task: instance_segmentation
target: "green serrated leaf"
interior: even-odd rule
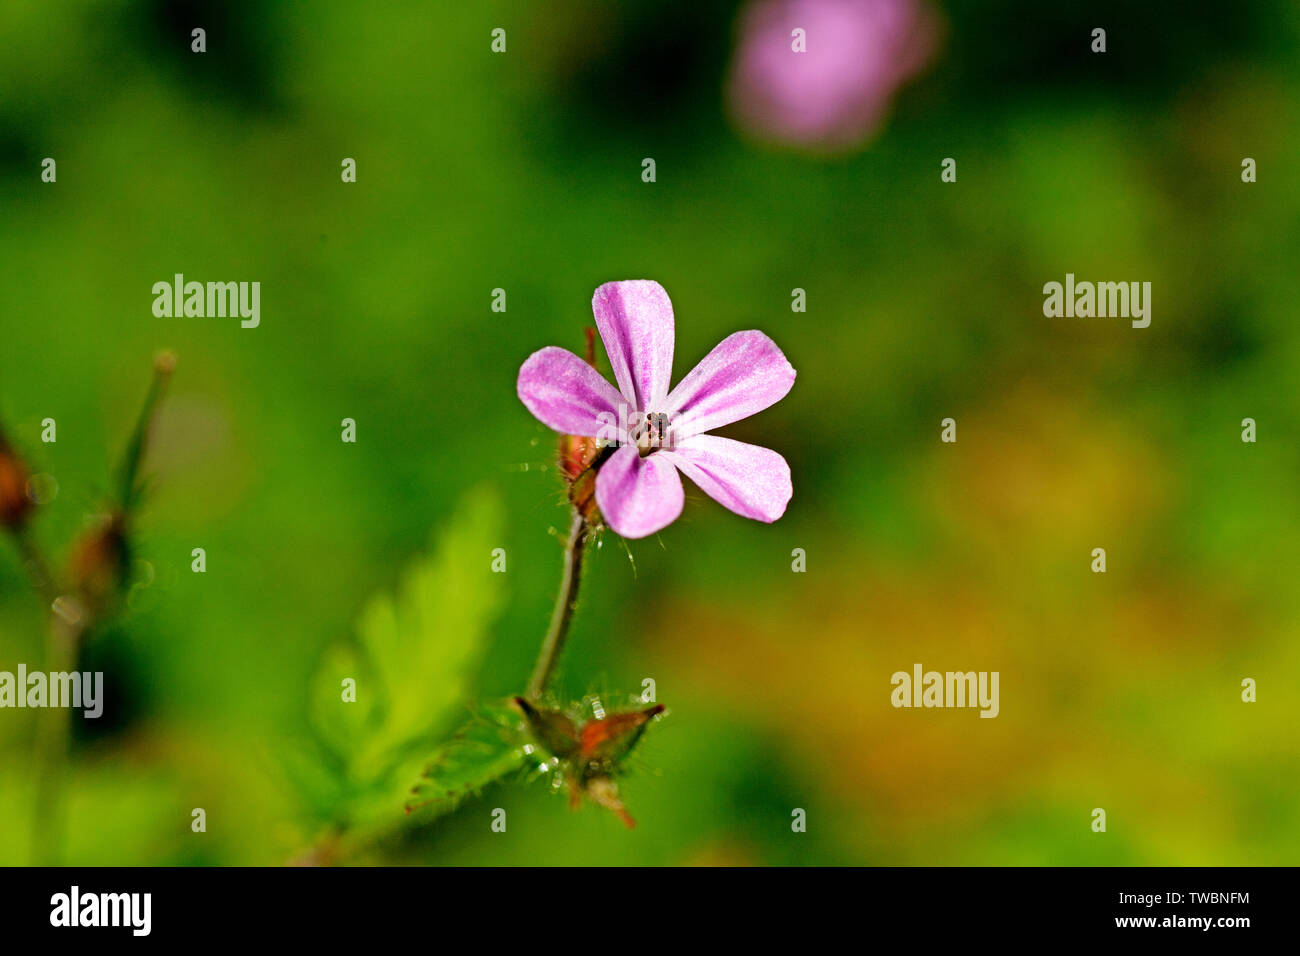
[[[347,801],[346,781],[340,774],[337,766],[315,741],[292,738],[275,741],[263,756],[266,773],[300,801],[301,807],[314,823],[329,822],[337,817],[337,809]]]
[[[461,800],[480,791],[489,785],[527,766],[537,767],[538,761],[529,746],[522,719],[518,713],[503,705],[481,706],[479,713],[448,740],[436,749],[420,783],[413,788],[407,812],[418,810],[435,815],[450,810]]]
[[[466,495],[430,554],[413,562],[403,574],[395,594],[376,596],[366,605],[358,621],[356,641],[337,644],[326,651],[313,678],[309,703],[311,723],[322,741],[339,756],[350,793],[363,800],[367,792],[390,793],[401,761],[447,727],[456,712],[462,712],[469,686],[487,644],[488,628],[502,601],[502,577],[491,570],[490,552],[501,544],[504,508],[495,494],[482,490]],[[344,678],[355,679],[355,701],[345,701],[342,691]]]
[[[354,646],[340,643],[327,648],[322,656],[313,679],[310,697],[310,717],[321,738],[338,753],[345,754],[354,750],[362,740],[367,727],[375,715],[376,697],[375,693],[359,693],[370,683]],[[345,681],[351,681],[356,700],[345,700]]]
[[[465,700],[471,678],[485,648],[488,626],[502,601],[501,575],[492,573],[489,560],[492,549],[500,544],[502,505],[495,496],[480,492],[467,496],[431,557],[418,562],[407,570],[395,596],[382,595],[372,600],[361,615],[357,639],[368,657],[383,697],[382,717],[373,747],[395,747],[438,729]]]

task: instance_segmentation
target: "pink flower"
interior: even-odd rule
[[[898,88],[927,63],[935,48],[936,21],[919,0],[755,0],[742,15],[728,89],[731,111],[738,122],[758,137],[816,149],[840,150],[856,146],[871,136],[880,125]]]
[[[783,514],[792,494],[790,470],[782,455],[768,449],[706,433],[754,414],[784,398],[797,374],[778,347],[761,331],[739,331],[725,338],[670,392],[675,331],[672,305],[663,287],[651,280],[630,280],[603,284],[593,295],[593,313],[618,386],[617,391],[589,364],[564,348],[546,347],[532,354],[521,366],[516,387],[520,400],[543,424],[563,433],[594,438],[619,447],[598,467],[595,498],[607,524],[626,538],[641,538],[663,529],[680,515],[685,499],[679,471],[722,505],[743,516],[771,523]]]

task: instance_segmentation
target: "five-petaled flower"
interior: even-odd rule
[[[544,424],[562,433],[601,439],[619,447],[601,463],[596,476],[596,501],[607,524],[625,538],[641,538],[661,530],[679,516],[685,499],[679,470],[722,505],[743,516],[771,523],[783,514],[792,494],[790,470],[780,453],[706,432],[755,414],[786,396],[797,374],[778,347],[761,331],[740,331],[725,338],[676,387],[669,391],[675,337],[672,305],[663,287],[651,280],[627,280],[600,285],[593,297],[593,313],[619,389],[615,389],[589,364],[565,349],[550,346],[533,353],[521,366],[516,389],[523,404]]]
[[[925,66],[938,46],[938,21],[923,0],[755,0],[742,12],[728,87],[730,109],[738,123],[756,137],[823,152],[840,152],[860,146],[879,129],[899,88]],[[802,35],[801,47],[791,36],[796,32]]]

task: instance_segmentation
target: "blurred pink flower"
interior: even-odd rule
[[[535,417],[558,432],[598,439],[618,447],[596,471],[595,499],[608,526],[626,538],[641,538],[661,530],[679,516],[685,499],[679,471],[722,505],[743,516],[771,523],[783,514],[792,495],[790,470],[782,455],[765,448],[705,433],[754,414],[784,398],[797,375],[777,345],[761,331],[740,331],[726,337],[670,392],[675,333],[672,305],[662,285],[650,280],[627,280],[600,285],[593,297],[593,313],[618,386],[617,390],[587,362],[562,347],[546,347],[532,354],[522,365],[517,380],[517,396]]]
[[[937,20],[920,0],[755,0],[742,13],[728,85],[728,99],[733,118],[753,136],[811,149],[841,151],[862,144],[878,130],[899,87],[927,64],[937,45]]]

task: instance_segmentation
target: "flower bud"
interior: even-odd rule
[[[589,437],[570,435],[561,435],[559,441],[559,466],[561,474],[565,481],[571,485],[591,467],[598,454],[598,448],[595,440]]]

